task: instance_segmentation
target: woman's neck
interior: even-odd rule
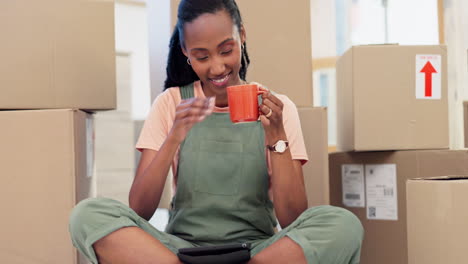
[[[228,106],[228,102],[227,93],[226,96],[222,97],[220,96],[216,96],[215,106],[217,107],[224,108],[222,107],[226,107]]]

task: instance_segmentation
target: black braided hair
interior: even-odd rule
[[[227,11],[240,32],[241,27],[243,23],[238,7],[235,0],[182,0],[179,5],[178,10],[178,20],[174,30],[170,41],[168,58],[166,70],[167,76],[164,86],[164,90],[171,87],[187,85],[199,79],[199,78],[187,62],[187,58],[183,53],[181,48],[184,46],[183,31],[184,24],[192,21],[203,14],[209,13],[213,14],[221,10]],[[246,43],[244,43],[242,48],[241,65],[239,73],[241,79],[245,81],[246,79],[247,69],[250,63],[249,56],[247,50]]]

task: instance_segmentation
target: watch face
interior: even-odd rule
[[[277,152],[283,153],[286,149],[286,143],[283,141],[281,140],[276,143],[276,147],[275,148]]]

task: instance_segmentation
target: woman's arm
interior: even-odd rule
[[[181,104],[177,106],[175,119],[172,127],[168,135],[163,144],[158,151],[147,149],[143,150],[142,154],[132,186],[130,190],[129,199],[129,205],[134,211],[144,219],[149,220],[157,208],[159,204],[169,170],[175,155],[181,142],[183,141],[193,125],[204,120],[207,116],[211,114],[214,107],[214,98],[203,99],[199,98],[191,98],[193,99],[184,100]]]
[[[289,147],[284,153],[277,153],[270,150],[271,171],[272,169],[271,181],[275,212],[280,224],[283,228],[291,224],[303,212],[307,209],[307,200],[302,170],[302,166],[300,160],[293,160],[291,154]],[[266,144],[272,146],[279,140],[287,140],[286,133],[283,124],[283,103],[275,96],[268,92],[263,95],[263,102],[260,109],[265,114],[260,117],[265,130]],[[264,116],[272,109],[271,117]]]
[[[139,215],[146,220],[149,220],[153,215],[159,204],[169,170],[176,152],[179,145],[176,141],[172,140],[168,137],[165,142],[161,147],[159,151],[148,149],[143,150],[133,183],[129,195],[129,206]]]

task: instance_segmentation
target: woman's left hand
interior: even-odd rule
[[[262,92],[263,90],[262,99],[262,103],[259,107],[260,119],[264,128],[267,141],[275,141],[273,142],[267,142],[272,143],[276,142],[276,140],[281,139],[285,140],[285,132],[283,124],[283,102],[274,95],[267,89],[258,84],[257,84]]]

